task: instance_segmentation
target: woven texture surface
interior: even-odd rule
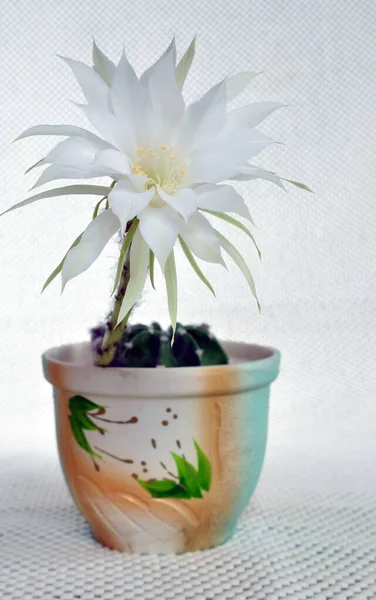
[[[40,297],[41,285],[90,218],[93,203],[88,199],[49,200],[2,218],[0,241],[2,291],[0,309],[2,340],[0,347],[0,597],[6,600],[98,599],[261,600],[370,600],[376,598],[376,446],[375,442],[376,400],[375,338],[376,322],[375,232],[376,12],[373,0],[294,0],[175,2],[145,0],[135,4],[117,0],[65,0],[61,3],[2,0],[0,19],[0,157],[1,161],[0,210],[23,198],[35,179],[21,176],[24,170],[43,156],[53,141],[31,140],[11,145],[12,138],[36,123],[85,123],[68,99],[82,100],[70,74],[54,53],[89,61],[92,34],[113,59],[119,58],[123,42],[137,68],[142,70],[164,49],[175,32],[181,51],[198,32],[197,58],[186,87],[189,101],[232,71],[245,70],[266,71],[239,100],[239,104],[260,99],[285,101],[290,107],[272,117],[262,130],[286,144],[261,154],[259,164],[312,186],[315,197],[294,189],[288,194],[265,182],[241,187],[258,227],[256,236],[264,253],[260,266],[240,232],[231,239],[246,255],[258,284],[264,314],[258,315],[240,275],[204,268],[217,292],[215,300],[180,261],[179,318],[184,322],[210,322],[219,337],[270,344],[282,349],[282,373],[272,390],[269,445],[262,479],[232,541],[206,553],[174,557],[125,556],[99,547],[69,497],[59,467],[54,439],[51,391],[41,375],[40,354],[49,346],[86,339],[87,329],[106,313],[117,248],[110,244],[96,265],[60,294],[57,284]],[[140,321],[160,320],[167,324],[166,298],[157,277],[158,294],[148,289],[137,314]]]

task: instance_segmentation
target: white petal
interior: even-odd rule
[[[241,72],[231,76],[227,80],[227,102],[230,102],[243,92],[248,85],[251,80],[260,74],[256,72]]]
[[[180,214],[187,221],[191,216],[197,209],[197,204],[198,200],[196,194],[192,189],[188,188],[184,188],[178,191],[171,195],[167,194],[160,186],[157,187],[159,195],[162,199],[165,202],[172,208]]]
[[[115,69],[115,65],[99,48],[93,39],[93,51],[92,55],[94,67],[95,70],[109,86],[111,86]]]
[[[180,234],[183,239],[193,253],[200,258],[205,261],[213,263],[219,263],[223,265],[225,264],[221,255],[221,248],[215,231],[208,220],[201,213],[195,213],[182,230]]]
[[[98,195],[103,196],[107,195],[111,188],[105,186],[83,185],[78,184],[54,189],[39,193],[30,197],[29,198],[14,205],[12,207],[0,214],[0,216],[7,213],[42,199],[61,196],[72,195]]]
[[[94,106],[103,108],[109,106],[109,88],[107,84],[97,72],[87,65],[81,62],[64,57],[61,57],[71,68],[82,90],[87,101]]]
[[[226,80],[224,80],[212,88],[203,96],[197,101],[188,106],[185,112],[183,127],[181,138],[182,142],[187,148],[192,150],[199,147],[201,140],[214,135],[222,128],[225,121],[226,99]]]
[[[114,72],[114,76],[112,84],[112,88],[116,88],[116,90],[121,92],[124,96],[124,100],[127,101],[127,96],[133,92],[134,88],[138,88],[139,82],[136,74],[132,66],[129,62],[126,57],[124,49],[120,59],[120,60]]]
[[[93,141],[82,138],[69,138],[56,146],[46,157],[43,162],[50,163],[63,167],[78,169],[86,173],[90,173],[92,177],[110,176],[115,177],[120,177],[130,173],[130,164],[128,159],[125,154],[113,148],[111,148],[109,144],[98,139],[100,143],[94,143]]]
[[[66,167],[53,164],[46,168],[31,189],[33,189],[52,181],[60,179],[88,179],[93,178],[98,176],[91,171],[70,167]]]
[[[138,175],[131,174],[127,175],[127,180],[128,179],[132,182],[134,187],[136,191],[140,193],[145,191],[145,184],[147,183],[148,179],[147,177],[139,175]]]
[[[45,124],[34,126],[25,131],[13,141],[17,141],[25,138],[30,137],[41,135],[71,136],[75,136],[84,137],[90,139],[101,139],[91,132],[87,131],[86,129],[70,125],[61,124],[53,125]]]
[[[112,176],[115,178],[130,174],[130,161],[124,153],[114,149],[106,149],[97,153],[94,161],[90,167],[90,169],[105,176]]]
[[[134,149],[131,143],[125,147],[122,133],[123,133],[119,126],[118,119],[112,114],[110,112],[103,109],[99,109],[90,105],[76,104],[84,113],[88,120],[101,136],[106,139],[109,143],[117,148],[126,152],[129,152]]]
[[[241,181],[247,181],[260,178],[266,180],[270,181],[274,183],[283,189],[285,188],[281,179],[276,174],[262,168],[252,165],[247,165],[246,167],[242,168],[240,172],[231,179]]]
[[[255,129],[237,129],[229,132],[223,133],[215,138],[207,140],[192,156],[194,160],[205,154],[212,154],[223,153],[229,155],[229,161],[234,162],[235,154],[237,161],[247,160],[275,142],[270,137]]]
[[[199,208],[220,212],[231,212],[236,213],[245,218],[252,220],[244,200],[235,190],[232,186],[226,185],[219,185],[205,184],[194,189],[199,198],[198,202]]]
[[[163,123],[174,124],[178,123],[182,117],[185,107],[182,95],[177,85],[175,71],[174,55],[172,49],[160,59],[153,68],[148,79],[148,88],[150,96],[154,109],[155,118],[162,121]]]
[[[135,233],[132,243],[130,253],[130,278],[120,311],[117,324],[119,324],[126,316],[140,296],[144,288],[149,264],[149,248],[141,236],[138,228]]]
[[[167,205],[158,208],[148,207],[140,213],[139,217],[140,223],[139,228],[144,240],[155,255],[161,266],[163,271],[166,261],[172,250],[182,227],[184,226],[184,222],[180,216],[172,209]]]
[[[167,55],[171,54],[174,65],[176,64],[176,47],[175,38],[174,36],[169,45],[157,61],[146,70],[143,74],[140,79],[141,84],[145,87],[148,87],[149,82],[150,78],[155,71],[158,67],[161,61],[165,59]]]
[[[109,148],[109,144],[97,138],[99,142],[78,137],[71,137],[61,142],[50,151],[44,159],[44,163],[52,163],[64,166],[85,169],[92,163],[97,153],[104,149]]]
[[[228,113],[226,117],[226,130],[229,131],[232,129],[247,127],[248,128],[254,128],[272,113],[279,108],[283,107],[286,105],[276,102],[259,102],[241,107]]]
[[[108,197],[111,208],[120,220],[122,230],[125,230],[125,227],[128,221],[139,215],[148,205],[153,198],[156,190],[153,188],[142,193],[136,191],[131,181],[127,179],[123,179],[115,185]]]
[[[119,230],[119,219],[109,210],[105,210],[96,217],[88,226],[83,233],[80,242],[67,253],[62,271],[63,290],[68,281],[80,274],[90,267],[92,263],[96,260],[109,240]]]
[[[133,68],[128,61],[124,51],[115,72],[111,89],[111,100],[115,115],[118,117],[119,124],[123,129],[123,136],[125,141],[133,145],[134,150],[137,146],[136,138],[140,135],[139,129],[142,124],[146,127],[150,116],[150,101],[147,91],[140,84]]]
[[[195,53],[195,49],[196,35],[191,42],[189,46],[176,67],[176,79],[179,89],[182,90],[188,73],[194,58]]]
[[[199,153],[195,153],[193,160],[187,169],[186,180],[189,184],[198,183],[218,183],[231,178],[239,172],[241,166],[239,157],[231,153],[227,154],[222,152],[210,154],[204,151]]]

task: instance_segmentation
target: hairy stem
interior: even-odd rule
[[[127,254],[118,288],[115,297],[115,304],[107,324],[107,329],[103,340],[101,349],[98,352],[99,355],[95,363],[98,366],[106,367],[110,365],[114,358],[128,321],[129,313],[117,327],[116,325],[120,310],[130,278],[130,261],[129,263],[130,248]]]

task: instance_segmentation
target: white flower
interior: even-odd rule
[[[240,221],[226,215],[228,211],[252,221],[244,200],[231,185],[220,183],[230,180],[268,179],[283,187],[281,179],[272,173],[248,163],[273,141],[254,128],[282,104],[272,102],[255,103],[228,112],[227,104],[244,89],[256,73],[242,73],[221,81],[196,102],[186,106],[182,94],[182,88],[194,55],[194,39],[177,66],[174,39],[162,56],[139,79],[123,52],[117,67],[93,44],[93,68],[79,62],[65,58],[81,87],[87,103],[79,105],[97,134],[78,127],[66,125],[41,125],[27,130],[18,139],[39,135],[60,135],[66,137],[32,168],[47,165],[34,187],[59,179],[86,179],[108,176],[113,180],[112,186],[73,185],[43,192],[13,206],[9,211],[43,198],[69,194],[97,194],[108,199],[106,208],[98,214],[99,202],[93,220],[75,242],[59,266],[47,281],[46,286],[61,271],[64,284],[85,270],[94,262],[109,240],[119,229],[124,233],[128,222],[133,220],[136,225],[128,235],[127,248],[130,244],[131,277],[119,318],[123,319],[143,290],[151,258],[157,258],[166,277],[171,318],[176,321],[176,276],[173,249],[178,239],[191,264],[201,279],[212,289],[196,262],[195,256],[207,262],[224,264],[221,252],[222,248],[232,257],[244,273],[255,296],[254,283],[245,262],[233,246],[215,230],[202,211],[212,211],[252,236]]]

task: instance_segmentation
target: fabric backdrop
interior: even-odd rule
[[[0,594],[7,598],[74,598],[69,582],[75,580],[82,598],[95,598],[77,547],[89,552],[98,597],[149,598],[373,598],[376,594],[374,555],[375,548],[376,292],[376,221],[375,200],[376,178],[376,8],[373,0],[260,0],[172,1],[75,0],[2,0],[0,8],[0,211],[25,197],[36,177],[22,173],[45,154],[54,141],[35,138],[11,144],[24,129],[38,123],[84,123],[83,117],[70,100],[82,100],[70,70],[55,54],[90,61],[92,38],[114,59],[119,59],[123,45],[139,72],[148,66],[176,35],[180,55],[197,32],[197,55],[185,91],[189,101],[230,73],[242,70],[264,71],[238,100],[238,105],[257,100],[282,101],[288,105],[267,120],[261,129],[282,143],[261,154],[257,163],[286,177],[305,182],[314,189],[314,195],[290,187],[287,194],[269,182],[240,184],[257,225],[255,233],[264,256],[261,264],[244,234],[232,232],[232,241],[243,251],[254,273],[263,309],[260,316],[243,278],[235,269],[205,268],[218,294],[215,300],[182,259],[179,263],[179,317],[182,322],[209,322],[219,337],[278,346],[282,353],[282,372],[272,391],[269,445],[262,480],[232,546],[199,560],[165,559],[159,562],[127,558],[127,562],[95,546],[64,487],[55,449],[51,392],[41,373],[40,354],[48,347],[87,338],[88,330],[106,314],[117,255],[117,242],[110,243],[96,265],[69,284],[61,297],[58,281],[40,296],[41,285],[90,218],[93,199],[76,197],[46,200],[0,218],[1,303],[0,386],[0,536]],[[148,287],[134,320],[168,322],[165,294],[160,276],[156,293]],[[223,589],[205,593],[205,574],[213,563],[224,574]],[[151,595],[155,576],[167,585],[173,575],[180,586],[180,595]],[[306,587],[295,588],[292,567],[301,558]],[[119,575],[106,584],[101,574],[103,563]],[[261,565],[266,592],[259,585],[252,560]],[[274,581],[266,565],[280,565],[280,575]],[[227,576],[235,568],[238,582],[225,587]],[[350,559],[354,559],[359,578],[351,575]],[[234,561],[226,568],[226,552],[233,552]],[[317,580],[326,582],[327,588],[312,588]],[[283,596],[276,584],[285,576]],[[111,584],[113,596],[105,596]],[[149,565],[157,566],[150,576]]]

